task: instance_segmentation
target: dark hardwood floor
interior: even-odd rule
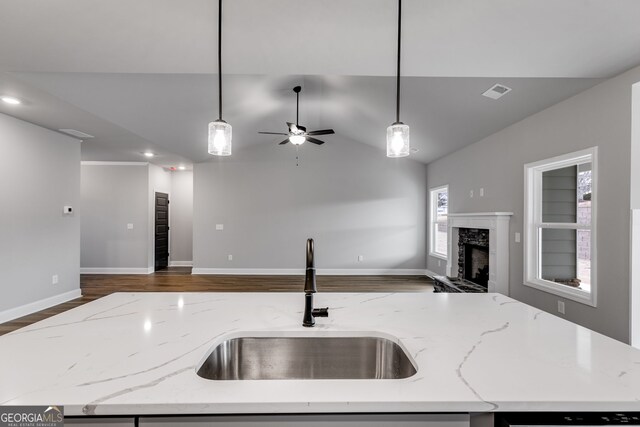
[[[302,292],[304,280],[304,276],[260,276],[208,275],[190,275],[191,267],[173,267],[168,269],[148,275],[81,275],[82,297],[21,318],[0,324],[0,335],[4,334],[71,309],[115,292]],[[432,280],[425,276],[317,276],[318,292],[433,292]]]

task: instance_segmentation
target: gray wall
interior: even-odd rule
[[[82,268],[147,268],[148,264],[149,192],[148,193],[149,173],[147,164],[133,165],[92,165],[82,164],[81,185],[82,213],[81,264]],[[131,230],[127,229],[129,222],[135,227]]]
[[[335,137],[326,137],[327,143],[320,147],[305,143],[300,149],[300,166],[296,168],[295,149],[292,145],[279,146],[274,142],[264,142],[244,150],[236,150],[233,156],[195,165],[194,180],[193,254],[195,268],[271,268],[304,269],[304,243],[309,236],[316,240],[317,269],[424,269],[427,195],[425,165],[409,159],[387,159],[383,150]],[[224,224],[224,231],[215,231],[215,224]],[[364,262],[357,262],[358,255],[364,255]],[[228,254],[233,254],[233,261],[228,261]]]
[[[192,241],[192,217],[193,195],[192,172],[171,172],[158,166],[145,163],[91,162],[84,162],[82,166],[82,232],[81,263],[82,269],[139,269],[140,273],[149,271],[154,265],[154,227],[155,191],[164,192],[170,195],[170,218],[171,260],[191,261]],[[126,229],[129,222],[135,226],[132,230]],[[176,247],[176,254],[172,253]]]
[[[629,341],[629,250],[631,114],[632,85],[640,80],[640,67],[607,81],[509,127],[483,140],[428,165],[428,181],[430,186],[449,184],[450,213],[493,211],[512,211],[510,254],[510,293],[516,299],[553,313],[557,313],[557,300],[561,298],[523,285],[523,246],[513,240],[513,232],[523,232],[523,212],[524,164],[593,146],[599,147],[598,251],[598,307],[594,308],[572,301],[566,301],[566,318],[622,341]],[[444,263],[439,269],[436,258],[428,257],[428,268],[444,274]],[[480,186],[485,189],[485,197],[477,197]],[[468,192],[474,188],[476,197],[470,198]]]
[[[193,244],[193,171],[174,171],[171,175],[170,223],[170,258],[172,262],[192,262],[193,258],[192,254]]]
[[[0,191],[3,207],[0,211],[0,278],[0,312],[50,297],[79,289],[80,242],[80,141],[19,120],[0,113],[0,156],[3,160],[0,170]],[[77,211],[71,216],[62,215],[64,205],[72,205]],[[52,275],[59,275],[58,285],[52,285]]]

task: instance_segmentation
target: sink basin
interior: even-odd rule
[[[298,379],[308,380],[315,379],[400,379],[410,377],[417,372],[409,357],[398,344],[386,338],[374,337],[242,337],[225,340],[215,347],[198,369],[197,374],[203,378],[213,380],[275,380]]]

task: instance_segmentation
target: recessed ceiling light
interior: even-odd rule
[[[149,158],[154,157],[154,153],[148,151],[143,153],[144,155],[145,156]]]
[[[0,98],[4,102],[8,104],[15,105],[21,104],[21,102],[19,99],[12,97],[8,96],[4,96]]]
[[[186,167],[184,166],[179,166],[178,169],[181,170],[186,170]]]
[[[511,91],[512,89],[506,86],[500,84],[496,84],[490,88],[482,94],[483,96],[496,100],[500,98]]]

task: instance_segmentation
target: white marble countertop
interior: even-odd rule
[[[297,293],[117,293],[0,337],[0,405],[63,404],[66,415],[262,413],[345,412],[460,412],[558,410],[640,411],[640,351],[499,294],[359,293],[317,293],[316,307],[330,306],[330,317],[317,319],[316,328],[302,328],[303,292]],[[196,369],[210,349],[228,336],[288,334],[390,335],[397,338],[413,357],[418,369],[417,375],[401,380],[317,380],[209,381],[196,376]]]

